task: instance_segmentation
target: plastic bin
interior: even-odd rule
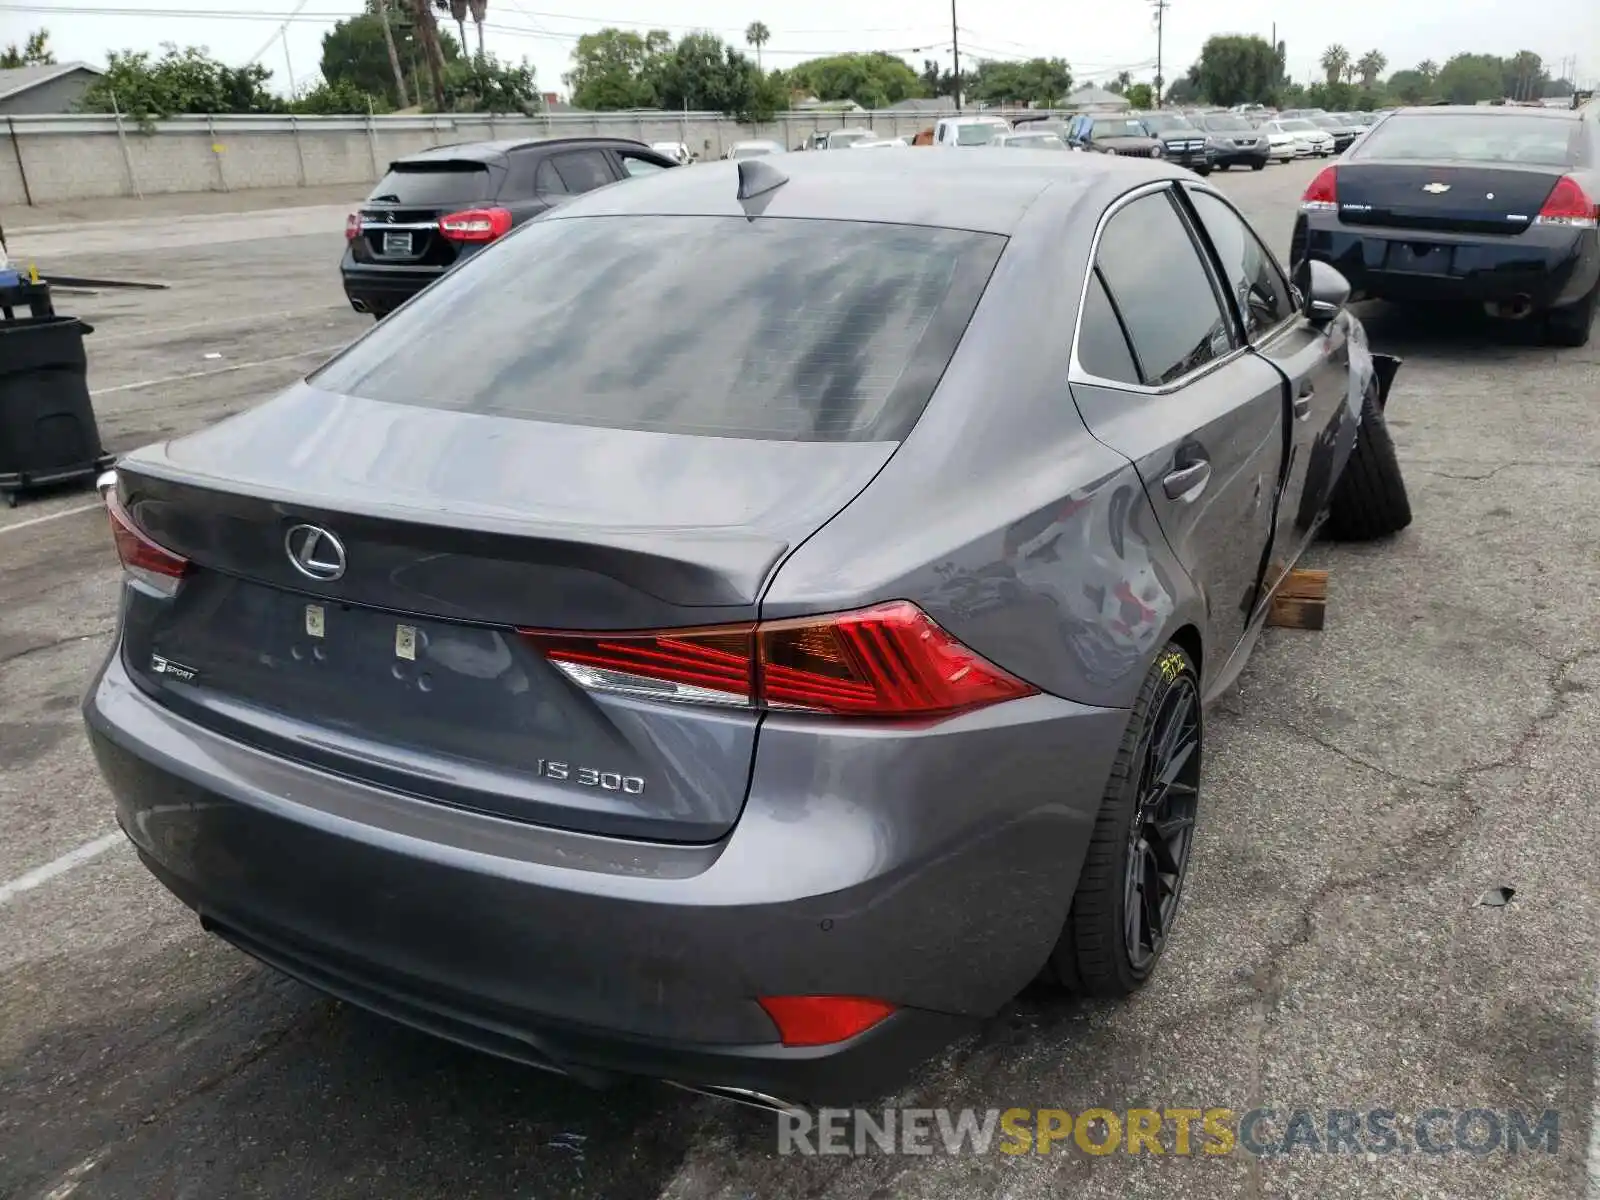
[[[90,482],[113,461],[102,448],[87,383],[84,338],[93,328],[73,316],[47,316],[0,322],[0,494],[13,506],[20,491],[83,479]]]

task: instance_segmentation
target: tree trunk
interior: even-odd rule
[[[436,24],[429,0],[411,0],[417,35],[423,46],[433,91],[436,111],[444,111],[445,105],[443,57]]]
[[[387,51],[393,74],[397,93],[398,107],[403,108],[409,107],[409,99],[397,48],[391,28],[387,0],[377,0],[377,8],[382,24]]]
[[[483,23],[481,19],[475,18],[476,29],[477,33],[477,56],[480,61],[485,58]]]

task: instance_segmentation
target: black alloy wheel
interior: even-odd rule
[[[1123,906],[1127,955],[1136,973],[1147,973],[1165,946],[1175,919],[1192,846],[1197,812],[1200,759],[1200,701],[1193,675],[1183,672],[1167,683],[1141,745],[1136,809],[1128,836]]]

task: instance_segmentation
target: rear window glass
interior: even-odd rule
[[[1580,121],[1494,112],[1486,113],[1394,114],[1371,129],[1352,151],[1352,158],[1409,159],[1428,161],[1502,162],[1562,166],[1575,165]]]
[[[1234,117],[1209,117],[1204,120],[1204,126],[1207,130],[1217,132],[1246,132],[1253,131],[1253,126],[1243,119]]]
[[[550,218],[530,223],[445,276],[312,377],[320,388],[377,400],[562,423],[676,433],[808,441],[898,440],[916,421],[954,352],[1006,240],[997,235],[945,229],[836,221],[676,216]]]
[[[432,164],[396,164],[380,181],[369,196],[370,200],[388,200],[403,204],[428,205],[445,205],[483,200],[492,197],[490,173],[486,165],[466,163]]]

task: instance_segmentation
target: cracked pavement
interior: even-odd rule
[[[1406,1119],[1432,1107],[1561,1112],[1558,1152],[1171,1156],[779,1156],[772,1117],[639,1082],[602,1094],[425,1038],[316,995],[208,938],[120,846],[0,903],[0,1195],[22,1197],[583,1197],[715,1200],[809,1196],[859,1200],[1080,1197],[1576,1197],[1584,1194],[1593,1087],[1600,916],[1592,766],[1600,738],[1600,559],[1595,550],[1600,473],[1600,346],[1557,352],[1512,329],[1362,307],[1374,348],[1405,356],[1388,411],[1417,512],[1414,526],[1390,544],[1316,547],[1306,565],[1330,570],[1329,625],[1320,633],[1268,630],[1236,688],[1210,711],[1201,826],[1176,942],[1152,984],[1127,1003],[1069,1003],[1030,992],[911,1079],[895,1102],[930,1107],[1392,1109]],[[81,228],[35,232],[7,217],[14,253],[81,273],[167,279],[172,290],[61,298],[98,327],[89,348],[102,429],[112,450],[196,427],[268,394],[367,323],[344,308],[336,275],[340,196],[317,195],[314,208],[231,215],[244,201],[194,203],[215,215],[149,245],[137,226],[101,223],[140,213],[101,206]],[[115,828],[79,728],[75,700],[110,636],[118,575],[102,520],[75,491],[0,513],[0,887]],[[1312,164],[1213,176],[1281,250]],[[1476,904],[1497,885],[1516,889],[1504,908]]]

